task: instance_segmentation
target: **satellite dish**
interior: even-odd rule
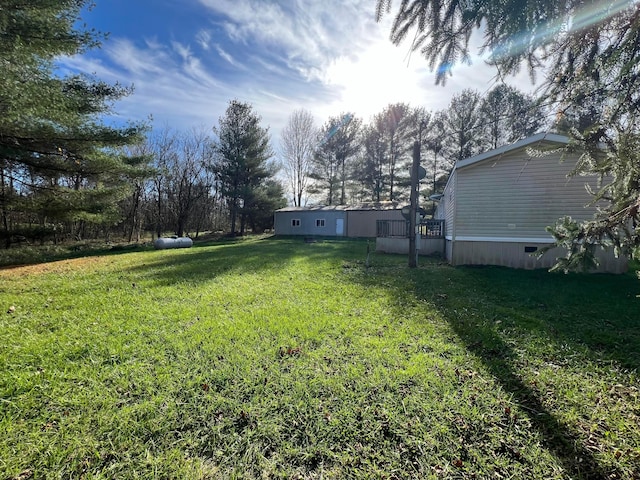
[[[418,180],[424,179],[426,177],[427,173],[426,169],[423,167],[419,165],[418,166]]]
[[[407,220],[410,220],[410,209],[411,209],[410,205],[406,205],[401,208],[401,213],[403,217]],[[426,211],[423,207],[419,207],[417,208],[418,214],[422,217],[426,216]]]
[[[429,196],[429,200],[434,201],[436,202],[441,200],[442,199],[444,195],[441,193],[436,193],[438,194],[433,194]]]

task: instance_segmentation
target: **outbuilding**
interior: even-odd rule
[[[346,206],[340,205],[336,206],[289,207],[283,208],[275,211],[274,218],[274,230],[276,235],[324,236],[332,236],[339,237],[346,236]]]
[[[288,207],[276,210],[274,217],[274,227],[276,235],[295,235],[321,237],[371,238],[376,236],[376,221],[381,220],[399,220],[403,219],[399,205],[394,202],[374,202],[348,206],[344,205],[300,207]]]
[[[596,177],[569,176],[580,155],[567,153],[563,148],[568,144],[568,138],[558,134],[540,133],[512,144],[457,162],[451,173],[436,211],[435,218],[444,219],[446,259],[453,265],[499,265],[517,268],[549,268],[563,252],[557,248],[550,250],[540,258],[532,254],[553,243],[553,237],[546,231],[546,227],[554,224],[560,217],[569,216],[578,221],[592,219],[596,208],[588,205],[591,199],[585,184],[596,185]],[[613,252],[601,250],[598,255],[600,263],[599,271],[621,273],[627,269],[627,259],[614,257]]]

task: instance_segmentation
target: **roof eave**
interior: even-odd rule
[[[460,161],[455,164],[454,169],[463,168],[493,157],[511,152],[531,145],[542,141],[564,145],[569,144],[569,138],[563,135],[543,132],[502,147],[479,154]]]

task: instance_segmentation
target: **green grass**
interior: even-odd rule
[[[640,308],[640,283],[634,275],[563,275],[498,268],[455,268],[422,258],[418,269],[406,269],[406,257],[374,254],[365,268],[366,242],[355,241],[307,243],[292,238],[198,245],[191,249],[129,252],[0,270],[0,478],[306,478],[311,479],[388,478],[640,479]]]

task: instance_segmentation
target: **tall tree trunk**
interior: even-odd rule
[[[294,199],[294,206],[301,207],[302,190],[303,189],[299,188],[297,196],[297,204],[295,198]]]
[[[9,232],[9,227],[7,211],[6,206],[6,190],[4,169],[0,169],[0,180],[2,189],[0,193],[0,203],[2,219],[2,226],[5,233],[5,248],[9,250],[11,243],[11,238]]]
[[[346,185],[345,164],[345,159],[342,159],[341,162],[341,195],[340,204],[343,205],[345,204],[346,191]]]
[[[245,235],[246,219],[246,214],[242,211],[240,217],[241,222],[240,229],[240,236],[244,236]]]
[[[136,186],[136,190],[134,191],[133,198],[133,202],[130,214],[130,221],[128,239],[128,243],[132,242],[134,232],[136,229],[137,219],[139,204],[140,193],[139,186]]]
[[[230,215],[231,225],[230,232],[232,236],[235,236],[236,232],[236,228],[237,206],[237,198],[233,198],[230,207]]]
[[[162,193],[161,188],[158,184],[157,195],[158,195],[156,205],[157,209],[156,210],[157,217],[156,220],[156,228],[157,238],[160,238],[162,235],[163,226],[162,209],[162,199],[161,197]]]

